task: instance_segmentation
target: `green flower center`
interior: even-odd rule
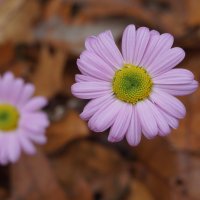
[[[139,101],[141,101],[149,97],[150,94],[152,89],[153,84],[152,80],[150,76],[144,68],[136,66],[129,64],[125,64],[120,70],[116,71],[115,76],[114,76],[112,85],[113,91],[116,97],[121,100],[128,103],[135,104]]]
[[[13,106],[8,104],[0,104],[0,130],[3,131],[8,131],[15,130],[17,128],[19,120],[19,113],[17,109]]]

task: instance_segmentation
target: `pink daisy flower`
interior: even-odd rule
[[[83,99],[92,99],[85,107],[80,116],[85,120],[89,120],[88,124],[91,130],[98,132],[104,131],[110,127],[108,139],[111,142],[117,142],[121,140],[125,137],[130,145],[135,146],[140,142],[142,133],[149,139],[157,135],[164,136],[170,133],[171,128],[178,128],[178,120],[184,117],[186,113],[185,107],[175,96],[187,95],[195,91],[198,86],[198,82],[194,80],[194,75],[189,71],[185,69],[172,69],[184,59],[185,54],[183,49],[176,47],[172,48],[174,40],[173,36],[167,33],[161,34],[154,30],[150,31],[147,27],[143,27],[136,29],[134,25],[129,25],[124,31],[122,39],[122,55],[117,47],[110,31],[103,32],[97,36],[92,36],[87,39],[85,43],[86,49],[81,55],[77,62],[78,68],[82,74],[76,75],[76,83],[72,87],[72,92],[74,96]]]
[[[23,80],[19,78],[14,78],[13,74],[7,71],[0,79],[0,164],[6,164],[11,161],[12,163],[17,161],[22,151],[26,152],[28,154],[35,154],[36,150],[33,144],[33,142],[40,144],[46,143],[45,130],[49,123],[48,119],[45,113],[41,111],[41,108],[47,104],[47,100],[43,97],[32,97],[34,90],[34,86],[31,84],[25,84]]]

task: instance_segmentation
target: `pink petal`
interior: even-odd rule
[[[44,132],[37,133],[33,132],[29,132],[31,133],[27,133],[26,137],[27,135],[27,139],[28,138],[34,142],[38,144],[45,144],[47,141],[47,137],[46,137]]]
[[[151,107],[149,106],[150,102],[147,98],[145,101],[138,102],[136,105],[136,109],[141,123],[143,132],[146,138],[150,139],[157,135],[158,133],[158,128],[156,120],[152,111]]]
[[[113,101],[111,104],[106,107],[103,107],[94,114],[90,119],[88,123],[90,129],[96,132],[100,132],[104,131],[110,127],[111,127],[115,120],[117,115],[119,112],[121,108],[122,104],[123,103],[118,100]]]
[[[94,52],[98,55],[99,52],[97,50],[96,41],[98,37],[99,36],[90,36],[86,38],[85,42],[85,46],[88,51]],[[112,31],[105,31],[105,32],[110,39],[114,41],[114,38],[111,32]]]
[[[148,64],[147,63],[152,61],[154,57],[152,56],[153,52],[156,47],[158,42],[159,42],[160,36],[161,35],[153,34],[155,35],[151,35],[149,41],[148,46],[147,44],[146,50],[143,57],[140,62],[139,65],[140,66],[145,67],[143,68],[148,68]]]
[[[32,122],[31,123],[35,125],[33,126],[40,127],[42,129],[43,129],[49,126],[49,122],[48,118],[46,114],[42,112],[31,112],[33,113],[27,112],[29,113],[23,113],[21,117],[20,122],[21,125],[24,124]]]
[[[184,118],[186,111],[184,106],[181,101],[180,101],[176,98],[162,91],[157,88],[154,88],[154,90],[151,95],[150,98],[152,101],[153,102],[160,107],[169,114],[175,117],[176,118]]]
[[[130,104],[122,103],[121,108],[119,111],[118,115],[117,115],[113,125],[112,126],[110,130],[109,136],[108,137],[108,141],[113,142],[118,142],[122,140],[125,135],[126,131],[127,132],[129,124],[130,124],[131,119],[132,105]]]
[[[90,51],[94,52],[95,53],[99,56],[110,66],[114,69],[117,68],[117,69],[121,67],[123,64],[123,59],[121,54],[115,43],[111,33],[110,31],[107,31],[100,34],[96,37],[89,37],[86,43],[86,48]]]
[[[16,79],[13,84],[12,92],[10,92],[9,99],[10,97],[10,102],[14,104],[15,105],[17,105],[17,102],[20,97],[24,87],[24,81],[21,79]]]
[[[190,82],[192,83],[184,84],[173,84],[175,85],[167,84],[163,84],[155,85],[154,87],[159,89],[163,91],[172,95],[179,96],[187,95],[192,93],[196,91],[198,87],[198,82],[194,80],[192,81]]]
[[[134,50],[133,60],[133,64],[137,66],[139,65],[143,57],[150,38],[150,34],[149,29],[145,27],[142,27],[138,29],[136,33],[136,42]]]
[[[96,43],[97,37],[95,36],[90,36],[86,38],[85,42],[85,46],[86,50],[93,52],[95,52],[98,56],[98,51],[95,50],[97,50],[96,47]]]
[[[72,94],[77,97],[83,99],[91,99],[100,97],[109,93],[112,93],[112,88],[111,83],[101,81],[103,82],[81,82],[73,84],[71,88]]]
[[[155,105],[151,102],[149,101],[148,103],[152,110],[153,115],[157,123],[157,125],[159,129],[160,130],[159,135],[164,136],[170,133],[171,130],[168,124],[166,119],[165,118],[159,110],[156,105]]]
[[[147,47],[146,52],[144,56],[144,57],[141,62],[141,66],[146,67],[150,72],[153,68],[149,66],[158,59],[159,59],[160,56],[172,47],[174,40],[173,36],[170,34],[166,33],[161,35],[159,33],[155,34],[151,34],[150,42],[149,43]],[[151,66],[155,67],[154,65]]]
[[[1,100],[3,100],[8,101],[9,99],[9,95],[11,90],[12,91],[14,83],[14,77],[12,73],[10,72],[8,72],[4,74],[1,80],[0,91],[1,89]]]
[[[22,106],[28,101],[29,101],[29,99],[33,96],[35,89],[35,88],[33,84],[26,84],[22,90],[22,91],[19,98],[18,97],[18,101],[17,101],[19,106],[23,105]]]
[[[154,85],[155,84],[173,85],[176,84],[186,84],[191,82],[192,80],[193,82],[194,77],[193,73],[191,71],[184,69],[173,69],[169,71],[162,74],[158,76],[153,78]]]
[[[112,80],[112,79],[114,75],[114,71],[104,60],[94,53],[93,52],[85,51],[81,54],[80,59],[77,60],[77,64],[82,74],[91,76],[98,79],[108,81]]]
[[[24,135],[26,134],[21,130],[22,131],[19,135],[18,133],[19,142],[20,140],[20,145],[24,152],[25,152],[30,155],[32,155],[36,153],[36,150],[34,146],[31,141],[27,138],[28,137]]]
[[[176,47],[167,51],[161,55],[156,59],[148,66],[148,70],[150,71],[152,76],[154,77],[166,72],[170,70],[180,63],[184,58],[185,56],[185,52],[180,48]]]
[[[1,165],[5,165],[8,164],[9,160],[8,153],[8,144],[7,146],[8,142],[8,138],[7,135],[1,135],[0,138],[0,163]]]
[[[160,33],[159,32],[155,30],[151,30],[150,33],[152,35],[160,35]]]
[[[77,74],[75,76],[75,81],[78,82],[96,82],[100,81],[101,83],[101,80],[99,79],[97,79],[93,77],[87,75]]]
[[[85,107],[83,111],[80,115],[81,118],[85,120],[89,120],[90,117],[96,112],[103,107],[110,105],[115,99],[114,98],[112,94],[107,94],[107,95],[94,99],[91,100]]]
[[[134,25],[129,25],[129,27],[128,25],[124,31],[122,39],[122,52],[124,59],[126,63],[134,63],[134,62],[133,58],[135,50],[136,36],[136,29]]]
[[[34,97],[23,106],[25,107],[22,107],[22,110],[27,112],[27,111],[31,112],[32,111],[36,111],[41,109],[42,108],[47,105],[47,99],[43,97]]]
[[[169,125],[171,127],[175,129],[178,128],[179,123],[178,119],[172,116],[160,108],[158,106],[157,108],[161,114],[162,114]]]
[[[8,144],[8,154],[9,160],[13,163],[15,163],[19,158],[21,151],[20,145],[17,137],[19,136],[15,135],[18,133],[12,133],[14,134],[9,133],[8,139],[9,138],[8,142],[7,146]]]
[[[127,142],[130,144],[128,145],[134,146],[138,145],[141,139],[141,131],[142,133],[141,125],[138,115],[137,111],[135,106],[132,106],[131,109],[131,113],[132,113],[130,122],[128,130],[126,136]]]
[[[45,127],[43,127],[37,124],[31,123],[29,122],[31,121],[27,121],[26,118],[21,118],[23,119],[20,119],[19,127],[20,127],[24,129],[28,132],[32,132],[41,133],[39,132],[44,131]]]

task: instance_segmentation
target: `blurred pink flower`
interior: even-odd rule
[[[33,142],[40,144],[44,144],[46,141],[45,133],[45,129],[49,124],[48,118],[45,113],[41,111],[41,108],[47,104],[47,100],[43,97],[32,97],[34,90],[34,86],[31,84],[25,84],[23,80],[19,78],[14,78],[13,74],[7,71],[0,79],[0,164],[6,164],[9,162],[16,162],[20,155],[22,150],[28,154],[35,154],[36,150],[33,144]]]
[[[109,142],[117,142],[121,140],[125,137],[130,145],[135,146],[140,142],[142,131],[146,138],[150,139],[157,135],[164,136],[170,133],[171,128],[178,128],[178,120],[184,117],[186,113],[185,107],[175,96],[187,95],[195,91],[198,87],[198,83],[191,72],[185,69],[172,69],[184,59],[185,53],[183,49],[176,47],[172,48],[174,40],[173,36],[167,33],[161,34],[154,30],[150,31],[147,27],[142,27],[136,30],[135,25],[130,25],[124,30],[122,41],[122,55],[117,47],[110,31],[103,32],[97,36],[92,36],[87,39],[85,43],[86,49],[81,55],[77,62],[81,74],[76,75],[76,83],[72,87],[72,92],[74,96],[83,99],[92,99],[86,106],[81,114],[81,118],[85,120],[89,120],[88,124],[91,130],[98,132],[104,131],[110,127],[110,132],[108,138]]]

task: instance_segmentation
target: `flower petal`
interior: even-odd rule
[[[8,153],[9,159],[12,163],[16,162],[19,158],[21,151],[20,145],[18,140],[18,136],[16,134],[18,133],[12,133],[14,134],[9,133],[9,137],[8,135],[9,138],[7,146],[8,144]]]
[[[98,56],[98,52],[96,50],[96,43],[97,37],[95,36],[90,36],[86,38],[85,42],[85,46],[86,50],[93,52],[95,52]]]
[[[1,100],[7,101],[11,100],[9,99],[10,91],[13,88],[14,78],[13,74],[10,72],[8,72],[4,74],[1,80],[0,91],[1,89]]]
[[[133,61],[135,49],[136,37],[136,29],[134,25],[129,25],[129,27],[128,25],[124,31],[122,39],[122,52],[124,59],[125,62],[127,63],[131,63],[135,62]]]
[[[155,84],[162,84],[167,85],[182,84],[186,84],[191,82],[192,80],[193,82],[194,77],[193,73],[191,71],[184,69],[173,69],[169,71],[162,74],[158,76],[153,78],[154,85]]]
[[[47,105],[47,99],[43,97],[34,97],[22,107],[22,110],[27,112],[27,111],[31,112],[32,111],[36,111],[42,108]]]
[[[184,58],[185,56],[185,52],[180,48],[177,47],[170,49],[161,55],[151,63],[148,67],[148,69],[153,77],[157,76],[170,70],[180,63]]]
[[[151,101],[160,107],[169,114],[175,117],[176,118],[181,119],[179,118],[184,118],[185,114],[186,114],[186,110],[184,106],[181,101],[180,101],[176,98],[162,91],[157,88],[154,88],[154,90],[151,95],[150,97]]]
[[[111,37],[112,33],[109,31],[107,31],[100,34],[96,37],[90,37],[86,43],[86,48],[90,51],[92,51],[102,58],[106,63],[114,69],[119,68],[123,65],[123,58],[119,50],[116,45],[112,36]]]
[[[39,133],[42,131],[44,131],[44,127],[42,127],[32,123],[27,123],[27,120],[24,118],[20,120],[19,126],[28,132],[32,132]]]
[[[128,130],[126,135],[127,143],[128,141],[129,145],[134,146],[138,145],[141,139],[141,131],[142,133],[141,125],[138,115],[137,111],[135,106],[132,106],[131,111],[131,118]]]
[[[173,84],[175,85],[167,84],[163,84],[155,85],[154,87],[159,89],[163,91],[172,95],[179,96],[187,95],[193,93],[197,89],[199,84],[198,83],[196,80],[192,80],[194,81],[191,81],[191,83],[185,84]]]
[[[137,66],[139,65],[143,57],[150,38],[150,34],[149,29],[145,27],[142,27],[138,29],[136,33],[136,42],[134,51],[133,60],[133,64]]]
[[[27,113],[23,113],[20,119],[21,123],[20,121],[20,124],[30,123],[31,122],[35,126],[40,127],[43,131],[43,129],[48,127],[49,125],[49,121],[47,115],[43,112],[29,112]]]
[[[19,142],[20,140],[20,145],[24,152],[25,152],[30,155],[32,155],[36,153],[36,149],[30,140],[28,139],[23,130],[20,130],[20,134],[18,134]]]
[[[81,54],[80,59],[77,60],[77,64],[82,74],[91,76],[98,79],[108,81],[112,80],[112,79],[114,75],[114,71],[111,66],[107,64],[104,60],[94,53],[89,51],[85,51]]]
[[[150,41],[148,45],[144,56],[141,63],[141,66],[145,67],[150,71],[153,69],[149,66],[154,62],[164,53],[172,47],[174,40],[173,36],[170,34],[166,33],[161,35],[158,33],[153,32],[155,33],[151,35]]]
[[[145,101],[138,102],[136,105],[137,112],[141,123],[143,132],[146,138],[150,139],[157,135],[158,133],[158,127],[154,116],[152,110],[150,106],[149,107],[150,102],[147,98]]]
[[[7,135],[1,135],[0,138],[0,163],[1,165],[5,165],[8,164],[9,160],[8,153],[8,144],[7,146],[8,142],[8,138]]]
[[[151,30],[150,33],[152,35],[160,35],[160,33],[159,32],[155,30]]]
[[[22,106],[29,101],[29,99],[33,96],[35,89],[34,85],[32,84],[26,84],[22,90],[22,91],[19,97],[17,102],[18,106]]]
[[[24,87],[24,81],[21,79],[16,79],[13,84],[12,87],[12,91],[9,96],[10,102],[14,104],[15,105],[17,105],[17,102],[20,97]]]
[[[96,132],[100,132],[104,131],[110,127],[111,127],[115,120],[117,115],[119,112],[121,108],[122,104],[123,103],[118,100],[113,101],[111,104],[106,107],[103,107],[94,114],[90,119],[88,123],[88,125],[90,128],[92,130]]]
[[[80,117],[84,120],[89,120],[90,117],[96,112],[103,107],[110,105],[110,104],[115,100],[112,94],[109,94],[105,95],[101,97],[94,99],[91,100],[85,107],[83,111],[80,115]]]
[[[149,41],[148,46],[147,44],[146,50],[143,57],[140,62],[139,65],[140,66],[148,69],[148,65],[147,63],[152,61],[155,58],[152,56],[154,49],[155,49],[158,42],[160,38],[160,35],[154,34],[155,35],[151,35]]]
[[[99,79],[97,79],[91,76],[79,74],[76,74],[75,77],[75,81],[78,82],[96,82],[100,81],[101,83],[101,80]]]
[[[159,135],[164,136],[170,133],[171,130],[166,120],[162,114],[158,109],[156,105],[149,101],[149,106],[151,107],[153,115],[156,121],[157,125],[159,129],[160,130]]]
[[[27,135],[27,139],[28,138],[34,142],[38,144],[45,144],[47,141],[47,137],[46,137],[44,132],[37,133],[33,132],[29,132],[31,133],[27,133],[26,137]]]
[[[130,124],[131,118],[132,105],[130,104],[122,103],[121,108],[119,111],[115,121],[110,130],[109,136],[108,137],[108,141],[113,142],[118,142],[122,140],[125,135],[126,131],[127,132],[129,124]]]
[[[82,82],[76,83],[72,85],[71,90],[74,96],[75,96],[82,99],[91,99],[100,97],[109,93],[112,93],[112,90],[111,83],[105,82],[101,81],[103,82]]]
[[[179,123],[178,119],[172,116],[160,108],[158,106],[157,108],[162,115],[163,115],[170,127],[174,128],[174,129],[178,128]]]

